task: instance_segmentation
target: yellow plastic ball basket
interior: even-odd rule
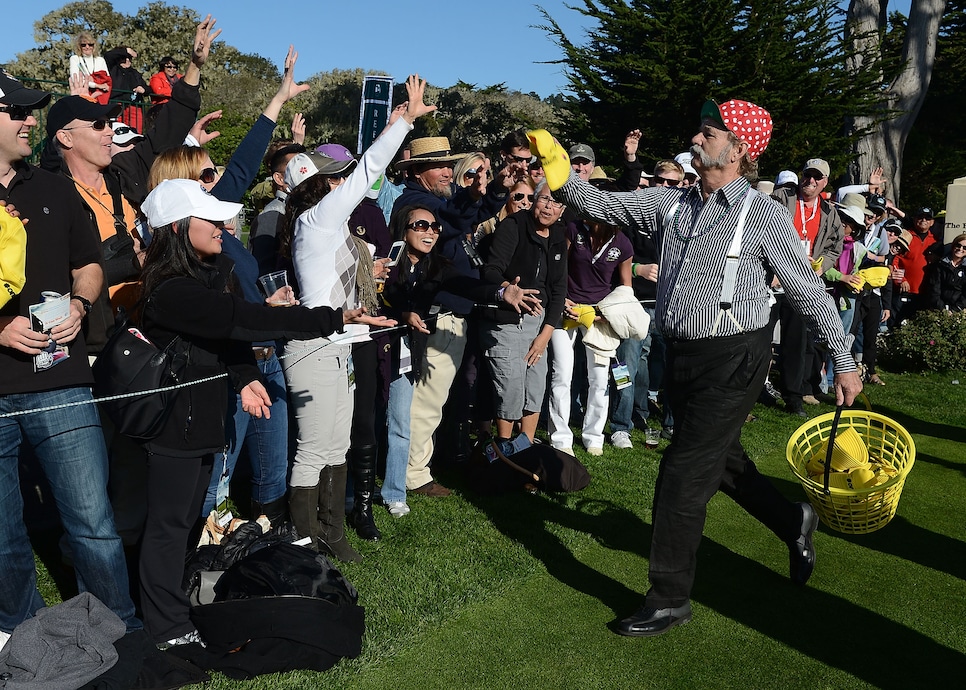
[[[830,413],[813,418],[797,429],[789,440],[786,450],[786,458],[822,522],[832,529],[846,534],[861,534],[870,533],[882,528],[894,517],[905,480],[915,461],[915,444],[909,432],[895,421],[883,415],[861,410],[841,411],[838,427],[850,427],[859,434],[868,449],[870,456],[892,466],[897,472],[886,481],[866,488],[849,489],[826,485],[821,475],[811,479],[807,466],[812,457],[827,450],[829,436],[834,437],[833,429],[836,413]]]

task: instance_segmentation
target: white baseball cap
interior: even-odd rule
[[[194,217],[215,222],[226,222],[234,218],[242,209],[242,204],[221,201],[214,197],[195,180],[183,179],[169,179],[162,182],[148,194],[141,206],[151,228],[158,228],[188,217]]]

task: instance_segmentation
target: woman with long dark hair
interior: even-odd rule
[[[406,241],[406,247],[387,279],[382,296],[386,312],[410,328],[397,346],[393,361],[394,377],[390,386],[388,412],[388,448],[385,480],[381,490],[383,501],[393,516],[400,517],[410,512],[406,499],[406,475],[409,453],[409,423],[414,381],[420,377],[426,346],[426,338],[435,326],[431,312],[437,293],[444,290],[481,303],[503,302],[519,314],[521,310],[529,314],[541,307],[536,289],[521,289],[518,276],[513,280],[500,279],[494,284],[464,275],[436,250],[442,226],[432,210],[425,206],[416,204],[398,209],[391,218],[390,229],[395,239]],[[400,350],[411,354],[408,366],[401,366]]]
[[[139,565],[143,618],[148,631],[158,643],[179,644],[198,639],[188,616],[188,602],[181,588],[184,558],[209,483],[214,455],[225,448],[224,414],[228,392],[220,376],[227,373],[247,412],[255,417],[270,416],[270,398],[263,384],[250,345],[251,340],[282,337],[305,338],[331,334],[347,323],[385,324],[387,320],[365,316],[361,312],[326,308],[311,309],[295,306],[277,310],[247,302],[231,292],[232,263],[221,254],[223,224],[239,213],[240,204],[221,202],[205,192],[196,180],[164,180],[145,198],[142,208],[154,233],[142,271],[143,308],[140,327],[143,335],[161,349],[178,339],[175,352],[186,359],[185,381],[211,380],[178,390],[161,433],[147,444],[147,514]]]
[[[305,306],[353,307],[357,300],[356,282],[359,252],[346,224],[351,214],[385,170],[417,118],[437,109],[423,103],[426,83],[413,74],[407,79],[408,102],[391,113],[390,124],[358,161],[339,161],[315,151],[297,154],[286,166],[285,179],[291,190],[280,235],[280,249],[291,258],[299,288],[299,298]],[[297,447],[290,477],[289,514],[298,531],[312,536],[315,545],[342,561],[361,561],[361,557],[345,538],[345,493],[352,418],[354,408],[352,342],[369,338],[366,328],[349,328],[345,337],[306,339],[288,342],[288,356],[283,367],[298,428]]]

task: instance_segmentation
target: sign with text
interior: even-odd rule
[[[947,194],[946,211],[943,240],[944,244],[950,244],[953,238],[966,231],[966,177],[955,179],[947,188]]]
[[[361,154],[367,149],[386,126],[392,104],[393,78],[384,76],[365,76],[363,82],[363,90],[360,110],[359,133],[357,145],[357,154]]]

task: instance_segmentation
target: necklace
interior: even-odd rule
[[[708,233],[716,229],[730,212],[732,205],[726,206],[713,221],[706,226],[703,231],[693,232],[689,235],[685,236],[681,231],[679,224],[682,211],[682,205],[679,205],[675,213],[673,227],[675,234],[680,241],[684,242],[688,242],[693,239],[699,238]],[[746,186],[742,194],[742,198],[750,191],[751,185],[746,180]],[[686,194],[690,194],[690,189],[696,189],[691,187]]]

